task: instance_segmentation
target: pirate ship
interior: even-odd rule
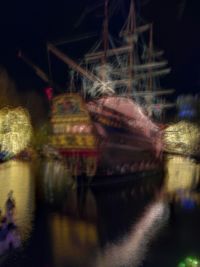
[[[48,44],[48,51],[68,65],[73,72],[73,81],[77,86],[77,94],[66,93],[53,99],[52,112],[52,123],[53,127],[52,146],[60,152],[69,163],[74,161],[79,173],[85,172],[85,168],[80,169],[80,155],[86,156],[82,152],[83,136],[87,133],[91,141],[85,148],[90,148],[94,157],[93,174],[97,172],[104,175],[115,174],[125,174],[142,170],[148,170],[156,168],[160,165],[160,157],[162,150],[162,134],[160,129],[152,119],[156,114],[161,114],[164,109],[173,105],[159,100],[159,96],[170,94],[174,90],[164,90],[158,89],[158,77],[169,73],[170,69],[166,67],[168,62],[161,60],[162,52],[156,52],[153,47],[153,29],[152,24],[142,25],[137,28],[134,1],[130,0],[130,8],[128,18],[119,34],[117,45],[113,42],[108,30],[109,20],[109,1],[105,0],[105,12],[103,27],[103,35],[96,49],[91,51],[85,55],[83,60],[77,63],[51,43]],[[50,82],[48,76],[40,69],[31,63],[37,74],[46,81]],[[79,108],[79,112],[75,113],[64,107],[71,102],[75,102]],[[55,112],[59,105],[63,113]],[[22,54],[21,56],[26,62],[31,64]],[[74,138],[78,134],[82,134],[80,138]],[[81,109],[82,105],[82,119],[80,119]],[[69,141],[74,134],[73,142]],[[77,130],[69,130],[70,126]],[[91,129],[88,133],[86,129]],[[146,38],[141,37],[145,34]]]

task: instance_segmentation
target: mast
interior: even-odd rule
[[[136,28],[136,16],[135,11],[134,0],[130,0],[130,8],[126,26],[124,25],[120,33],[121,38],[123,36],[126,40],[127,38],[128,46],[131,47],[131,48],[128,55],[129,73],[129,82],[127,92],[128,90],[127,94],[130,95],[132,90],[132,81],[134,74],[133,70],[134,60],[134,35]]]
[[[133,37],[136,24],[135,11],[134,3],[133,0],[131,0],[131,3],[129,17],[130,28],[129,33],[131,35],[131,39],[129,36],[129,44],[132,48],[129,55],[129,70],[130,82],[128,87],[128,91],[129,95],[131,93],[132,85],[132,80],[134,73],[133,75],[133,70],[134,58],[133,60],[134,52],[133,54],[134,48],[134,42]]]
[[[107,51],[109,46],[108,35],[108,1],[110,0],[105,0],[104,9],[104,14],[103,31],[103,57],[101,59],[102,65],[100,71],[100,77],[102,81],[105,81],[106,79],[106,69],[107,55]]]
[[[84,68],[55,47],[54,45],[50,44],[48,46],[48,50],[52,52],[56,56],[81,75],[90,81],[93,84],[87,88],[89,93],[94,96],[93,92],[99,93],[102,88],[103,94],[108,88],[108,91],[114,93],[114,89],[120,92],[126,88],[126,92],[125,95],[129,97],[135,96],[137,102],[137,96],[145,100],[147,110],[150,116],[152,115],[153,108],[153,96],[157,95],[161,95],[161,91],[157,94],[153,90],[154,82],[154,77],[168,74],[170,72],[170,68],[166,68],[167,62],[159,59],[156,59],[164,53],[161,51],[153,51],[153,24],[147,24],[137,27],[136,26],[136,17],[134,0],[129,0],[130,4],[128,17],[120,33],[120,37],[122,37],[124,42],[121,46],[117,46],[115,47],[109,39],[109,33],[108,29],[109,25],[109,18],[108,14],[109,0],[104,0],[104,17],[102,35],[101,50],[96,50],[91,53],[86,54],[84,59],[88,66],[90,63],[92,70],[96,65],[98,73],[96,74],[89,70],[89,68]],[[147,49],[143,51],[139,49],[138,53],[140,58],[138,65],[136,62],[135,52],[137,44],[137,36],[144,33],[147,35],[148,40],[145,38]],[[114,56],[117,60],[117,64],[114,62],[112,70],[108,69],[106,63],[112,62]],[[133,86],[136,86],[136,93],[133,92]],[[121,55],[122,61],[118,60],[118,55]],[[172,91],[168,90],[163,94],[168,94]],[[139,83],[143,90],[137,88]],[[145,82],[145,89],[143,87]]]
[[[149,63],[152,62],[152,58],[153,46],[153,27],[151,23],[150,27],[150,31],[149,46]],[[149,75],[150,73],[149,78],[149,83],[148,90],[151,91],[152,91],[152,84],[153,86],[152,82],[153,82],[151,74],[151,66],[149,69]]]
[[[86,70],[79,65],[77,63],[62,52],[53,45],[52,44],[48,44],[47,49],[52,52],[55,56],[61,60],[66,64],[76,71],[81,75],[84,77],[85,77],[90,81],[94,82],[98,82],[101,86],[106,86],[109,91],[110,89],[110,92],[113,92],[113,89],[107,85],[105,85],[105,82],[101,79],[92,73],[87,70]]]
[[[149,49],[148,62],[149,64],[152,60],[153,44],[153,28],[152,24],[150,24],[149,33]],[[149,71],[149,78],[147,82],[148,83],[147,86],[147,90],[148,92],[152,92],[153,80],[152,73],[152,69],[150,66]],[[147,106],[148,104],[147,111],[149,116],[151,117],[152,115],[152,97],[154,96],[149,95],[149,97],[147,99]]]
[[[37,76],[43,81],[52,87],[54,91],[58,92],[62,92],[63,90],[63,88],[51,79],[50,79],[49,75],[45,73],[42,69],[35,64],[25,55],[20,51],[18,53],[18,57],[23,60],[26,64],[32,68]]]
[[[107,55],[108,45],[108,1],[110,0],[105,0],[104,12],[105,16],[104,21],[103,32],[104,48],[104,56],[103,61],[105,65],[106,62]]]
[[[124,46],[120,47],[111,49],[107,49],[106,54],[107,58],[109,56],[124,54],[130,51],[133,48],[130,46]],[[98,60],[103,57],[104,53],[105,52],[100,51],[91,53],[85,55],[85,59],[87,62],[94,61]]]
[[[73,69],[74,69],[89,80],[93,82],[94,81],[96,81],[97,77],[91,73],[90,73],[86,70],[81,67],[74,61],[62,52],[55,47],[54,45],[50,44],[48,44],[47,49],[53,53],[56,56]]]

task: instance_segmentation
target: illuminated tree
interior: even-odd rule
[[[24,149],[31,143],[32,146],[37,148],[41,146],[47,142],[48,138],[48,128],[47,124],[48,112],[48,108],[47,104],[41,94],[40,94],[35,90],[19,91],[17,92],[15,85],[5,69],[0,68],[0,150],[13,154],[17,154]],[[20,108],[21,105],[24,108]],[[32,127],[33,124],[34,130]]]
[[[1,151],[7,152],[14,155],[20,152],[26,148],[29,144],[31,139],[32,133],[32,128],[28,112],[24,109],[20,107],[16,108],[6,108],[0,109],[0,141]]]
[[[185,121],[180,121],[180,122],[172,124],[167,127],[164,132],[164,139],[165,147],[166,151],[174,153],[178,153],[188,155],[199,155],[200,151],[200,128],[198,125],[191,122]]]

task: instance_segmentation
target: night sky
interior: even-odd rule
[[[0,48],[0,64],[5,67],[16,82],[19,90],[29,90],[29,88],[35,88],[41,91],[45,86],[29,67],[17,58],[17,51],[21,49],[36,63],[44,69],[48,71],[47,64],[46,41],[53,41],[78,35],[82,33],[89,32],[100,31],[101,27],[101,19],[99,16],[102,12],[101,8],[86,15],[80,22],[79,20],[84,11],[95,4],[101,2],[101,0],[59,0],[55,1],[39,0],[8,1],[1,2],[0,15],[0,27],[1,31]],[[142,0],[147,3],[144,5],[138,0],[137,1],[138,13],[146,22],[154,22],[154,40],[157,48],[165,50],[165,58],[167,59],[172,70],[171,74],[166,77],[163,82],[166,88],[176,88],[176,94],[187,93],[198,93],[200,86],[200,0]],[[60,80],[61,74],[63,80],[67,71],[66,67],[60,62],[59,68],[60,76],[53,77],[59,82],[64,82]],[[77,47],[74,45],[68,45],[67,51],[69,55],[76,56]],[[115,21],[116,25],[112,25],[111,30],[119,26],[123,19],[123,11]],[[125,4],[125,9],[127,0],[120,0]]]

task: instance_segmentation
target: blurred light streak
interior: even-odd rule
[[[123,238],[120,242],[114,244],[108,244],[104,251],[98,256],[96,264],[92,266],[99,267],[119,267],[124,266],[128,267],[129,266],[134,267],[139,266],[144,259],[146,252],[148,248],[148,244],[155,235],[157,231],[163,224],[168,218],[168,209],[166,205],[163,201],[158,201],[149,205],[145,212],[136,224],[132,228],[127,236]]]

